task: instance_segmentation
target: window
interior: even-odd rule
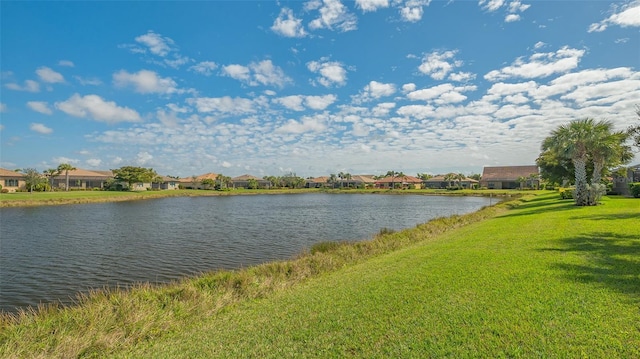
[[[18,179],[5,179],[5,187],[17,187],[19,186],[18,181],[19,183]]]

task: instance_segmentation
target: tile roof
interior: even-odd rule
[[[5,177],[23,177],[23,174],[15,171],[2,168],[0,168],[0,176]]]
[[[535,165],[528,165],[524,166],[504,166],[488,167],[484,167],[482,177],[482,181],[498,181],[502,180],[509,181],[514,181],[521,177],[527,178],[532,174],[538,174],[540,169]]]
[[[78,168],[77,169],[68,171],[70,179],[74,177],[76,178],[80,177],[81,178],[90,178],[88,177],[104,178],[113,177],[112,171],[94,171]],[[60,179],[66,178],[66,174],[64,170],[60,175],[54,178]]]
[[[247,181],[251,179],[253,179],[259,181],[263,181],[263,179],[257,177],[249,174],[245,174],[240,176],[232,178],[232,181]]]
[[[422,183],[422,180],[415,177],[406,175],[407,176],[401,177],[395,177],[389,176],[375,181],[375,183]]]

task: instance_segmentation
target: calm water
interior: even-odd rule
[[[413,195],[298,194],[294,195],[274,195],[172,198],[125,202],[27,208],[0,208],[0,310],[12,312],[21,307],[56,301],[71,303],[76,293],[107,286],[126,286],[140,282],[166,282],[196,273],[217,269],[232,269],[291,257],[304,251],[317,242],[331,240],[358,240],[372,238],[383,226],[397,230],[412,227],[436,217],[472,212],[490,203],[488,198],[468,197],[442,197]]]

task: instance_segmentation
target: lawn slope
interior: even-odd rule
[[[419,244],[352,266],[267,298],[246,303],[201,320],[166,339],[141,346],[122,356],[169,357],[480,357],[588,357],[593,358],[640,357],[640,201],[622,198],[605,199],[602,206],[580,208],[554,197],[543,196],[531,200],[498,217],[446,233],[433,242]]]

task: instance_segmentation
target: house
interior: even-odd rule
[[[219,175],[214,173],[208,173],[197,176],[194,176],[183,178],[178,179],[178,185],[182,187],[188,189],[203,189],[206,187],[202,183],[203,180],[210,179],[216,181]]]
[[[376,180],[374,183],[375,188],[386,189],[390,189],[394,188],[399,189],[418,189],[422,188],[422,180],[418,178],[411,176],[405,176],[399,177],[393,176],[389,176],[384,178]]]
[[[268,189],[271,185],[270,181],[262,179],[252,175],[246,174],[231,179],[234,188],[241,188],[250,189],[250,180],[254,180],[257,184],[257,188],[264,188]]]
[[[423,187],[431,189],[445,189],[449,187],[457,187],[458,185],[462,188],[471,189],[475,188],[480,182],[476,180],[471,178],[466,177],[462,180],[454,179],[451,180],[447,179],[445,175],[439,175],[423,181]]]
[[[0,185],[2,186],[2,190],[6,190],[9,192],[14,192],[19,189],[24,188],[26,184],[24,179],[24,175],[18,172],[2,168],[0,168]]]
[[[376,181],[374,180],[372,175],[354,175],[347,181],[346,185],[358,188],[361,187],[369,188],[370,187],[374,187]]]
[[[330,186],[329,183],[329,177],[327,176],[319,176],[321,177],[311,178],[306,180],[305,187],[308,188],[321,188]]]
[[[480,186],[489,189],[518,189],[522,187],[539,188],[540,183],[539,168],[535,165],[526,165],[524,166],[506,166],[484,167],[482,177],[480,181]],[[521,182],[524,178],[525,182]]]
[[[77,169],[68,171],[69,179],[69,190],[84,190],[97,188],[102,189],[108,180],[114,177],[112,171],[95,171],[77,168]],[[61,174],[53,178],[53,188],[59,188],[66,189],[66,172],[63,171]]]
[[[171,177],[165,176],[161,177],[162,181],[161,182],[157,182],[151,183],[151,188],[153,189],[168,190],[175,190],[179,189],[179,179]]]
[[[616,173],[613,178],[613,186],[612,190],[616,193],[622,195],[630,195],[629,184],[634,183],[640,182],[640,163],[626,168],[626,176],[622,176]]]

